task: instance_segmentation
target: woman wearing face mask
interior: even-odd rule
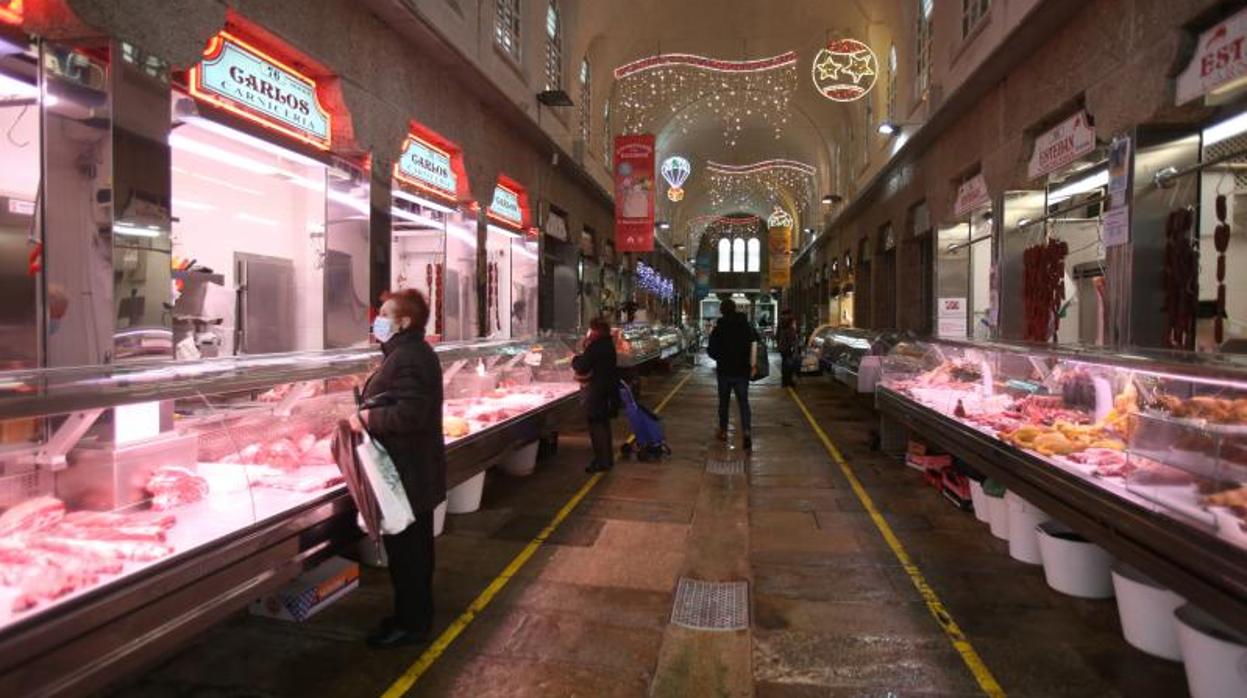
[[[426,642],[433,625],[432,581],[434,566],[433,511],[446,497],[446,462],[442,423],[443,388],[440,361],[424,338],[430,308],[424,296],[416,290],[402,290],[387,296],[373,325],[373,334],[381,343],[384,359],[363,388],[361,411],[349,419],[354,430],[365,430],[385,448],[396,466],[416,520],[401,533],[382,536],[394,590],[395,610],[367,640],[373,647],[391,647]]]
[[[573,369],[584,383],[582,390],[582,400],[588,420],[589,433],[594,454],[593,462],[585,470],[590,473],[610,470],[613,465],[613,446],[610,420],[618,410],[618,393],[617,358],[609,322],[600,316],[591,320],[589,332],[584,341],[584,350],[571,361]]]

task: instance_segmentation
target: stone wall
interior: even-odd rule
[[[996,201],[1008,190],[1040,188],[1027,177],[1027,164],[1035,136],[1080,105],[1090,113],[1102,143],[1138,124],[1192,124],[1207,121],[1214,112],[1202,107],[1174,107],[1174,78],[1193,48],[1195,32],[1183,29],[1205,25],[1211,13],[1230,4],[1213,0],[1096,0],[1089,3],[973,105],[968,108],[910,163],[891,162],[888,185],[854,217],[836,221],[832,231],[803,257],[793,278],[808,279],[847,248],[856,255],[864,238],[877,250],[876,232],[890,221],[898,235],[897,288],[897,322],[902,329],[925,329],[927,321],[918,307],[922,275],[919,250],[905,248],[906,216],[910,206],[926,199],[935,225],[953,222],[952,208],[958,182],[976,168],[980,168]],[[859,290],[877,287],[879,280],[858,279]],[[877,320],[858,317],[858,325],[871,326]]]

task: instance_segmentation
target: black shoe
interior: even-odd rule
[[[387,628],[382,628],[367,637],[367,645],[374,648],[389,648],[427,643],[429,639],[429,632],[413,632],[392,626]]]
[[[750,435],[745,435],[743,438],[743,446],[744,450],[748,451],[752,451],[752,440]]]

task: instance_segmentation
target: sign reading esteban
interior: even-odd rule
[[[190,70],[190,90],[195,97],[312,146],[327,150],[331,144],[331,116],[317,100],[316,82],[227,32],[222,32],[210,41],[202,62]]]

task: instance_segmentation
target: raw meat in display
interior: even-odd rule
[[[340,474],[336,474],[301,476],[289,474],[270,474],[258,476],[254,481],[255,486],[305,493],[318,491],[342,484],[344,480]]]
[[[283,438],[263,449],[255,461],[259,464],[268,465],[282,469],[292,470],[298,468],[302,461],[302,453],[296,444],[288,438]]]
[[[156,526],[166,530],[171,528],[175,525],[177,520],[175,515],[168,513],[146,512],[124,513],[97,511],[76,511],[66,515],[63,520],[63,524],[91,528],[123,527],[130,526]]]
[[[144,488],[153,496],[151,504],[153,510],[162,511],[181,506],[201,500],[208,494],[209,489],[207,481],[184,467],[176,466],[161,466],[155,470]]]
[[[54,497],[45,496],[31,499],[13,506],[0,515],[0,536],[6,536],[18,532],[36,530],[57,522],[65,516],[65,503]]]
[[[1070,454],[1066,457],[1072,462],[1103,468],[1119,468],[1127,464],[1127,456],[1123,451],[1101,448],[1090,448],[1082,452]]]
[[[1209,505],[1237,508],[1247,508],[1247,486],[1244,486],[1222,492],[1208,495],[1204,498],[1204,502]]]
[[[335,463],[330,438],[323,438],[318,440],[314,439],[312,445],[303,452],[303,463],[307,465],[331,465]]]
[[[109,559],[145,562],[157,560],[172,554],[175,549],[170,545],[158,542],[131,540],[107,540],[70,538],[49,534],[35,534],[28,540],[32,546],[46,550],[68,554]]]
[[[1165,394],[1158,394],[1155,399],[1157,407],[1169,412],[1173,417],[1188,419],[1203,419],[1216,424],[1247,424],[1247,399],[1225,399],[1206,396],[1200,396],[1184,399]]]
[[[456,416],[447,416],[443,418],[443,432],[445,437],[456,438],[466,436],[470,431],[469,423],[466,419]]]

